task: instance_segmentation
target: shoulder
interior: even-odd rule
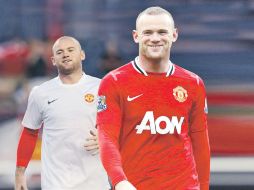
[[[85,82],[89,83],[90,84],[94,84],[95,86],[100,84],[101,80],[101,79],[98,78],[90,75],[86,75]]]
[[[130,62],[114,70],[113,70],[106,75],[105,75],[101,81],[99,89],[100,92],[112,92],[121,91],[122,88],[124,88],[124,81],[127,81],[129,76],[131,76],[133,71],[132,72],[133,68]]]
[[[55,89],[55,88],[57,85],[57,77],[54,78],[50,80],[46,81],[39,85],[37,85],[32,88],[29,96],[31,97],[38,98],[36,97],[41,97],[43,94],[48,93],[51,89]]]
[[[54,78],[42,83],[41,85],[37,86],[38,91],[44,91],[44,90],[46,91],[56,87],[59,83],[58,82],[58,77],[56,77]]]
[[[199,76],[193,72],[190,71],[179,66],[174,64],[175,69],[174,71],[174,75],[175,77],[180,79],[180,78],[187,81],[193,83],[191,84],[195,84],[199,86],[200,85],[204,85],[204,83],[200,76]]]
[[[113,70],[103,77],[102,81],[104,82],[105,81],[119,81],[126,78],[128,76],[130,76],[133,71],[132,62],[130,62],[126,64],[114,70]]]

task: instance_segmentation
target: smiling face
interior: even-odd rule
[[[81,49],[81,47],[78,41],[74,38],[65,36],[58,39],[53,46],[52,51],[53,49],[53,54],[52,61],[53,63],[57,68],[60,75],[69,75],[81,70],[82,70],[82,62],[85,58],[85,54],[84,53]]]
[[[174,26],[174,22],[172,17],[168,14],[164,13],[151,15],[147,14],[143,14],[138,17],[136,24],[136,30],[133,31],[133,37],[135,42],[139,44],[139,56],[144,59],[155,60],[168,60],[170,55],[170,50],[173,42],[175,42],[178,36],[176,28]]]

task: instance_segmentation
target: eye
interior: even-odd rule
[[[168,31],[163,31],[165,30],[157,32],[161,35],[167,35],[168,33]]]
[[[63,52],[61,51],[57,51],[56,54],[59,55]]]
[[[73,52],[75,50],[72,48],[67,50],[70,52]]]
[[[147,36],[152,34],[152,31],[143,31],[143,35]]]

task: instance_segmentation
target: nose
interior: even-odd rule
[[[151,36],[151,40],[152,42],[156,42],[160,41],[160,37],[158,33],[154,32]]]
[[[63,51],[63,55],[64,59],[65,57],[69,57],[68,51]]]

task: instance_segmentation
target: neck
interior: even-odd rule
[[[63,84],[74,84],[78,82],[81,78],[83,74],[83,72],[81,69],[80,71],[67,75],[66,75],[59,73],[59,77]]]
[[[169,59],[168,57],[164,59],[150,59],[140,56],[139,57],[139,62],[141,67],[147,72],[163,73],[168,71],[169,67],[168,61],[169,63]]]

